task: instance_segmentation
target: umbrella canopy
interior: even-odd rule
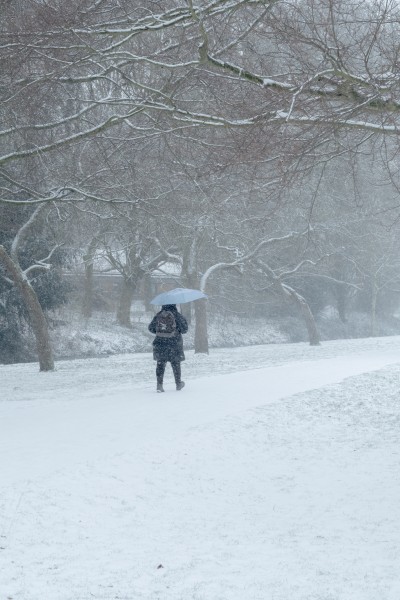
[[[190,289],[186,288],[177,288],[170,291],[162,293],[158,295],[150,301],[150,304],[157,305],[178,304],[182,304],[186,303],[202,298],[207,298],[206,294],[205,294],[199,290]]]

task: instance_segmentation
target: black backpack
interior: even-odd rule
[[[171,311],[166,310],[162,310],[156,317],[156,335],[160,337],[168,338],[175,337],[177,330],[176,321],[175,317]]]

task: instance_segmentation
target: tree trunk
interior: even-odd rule
[[[6,252],[4,248],[0,245],[0,259],[3,263],[21,294],[28,313],[31,326],[35,336],[40,369],[40,371],[50,371],[54,370],[54,362],[47,323],[43,311],[36,294],[29,281],[25,276],[19,266],[15,264]]]
[[[343,322],[341,323],[347,323],[347,318],[346,311],[347,305],[346,300],[346,296],[344,291],[343,291],[338,295],[337,300],[337,307],[339,315],[339,319]]]
[[[333,283],[333,294],[336,301],[336,306],[340,320],[344,323],[348,322],[346,313],[348,298],[348,288],[341,283]],[[344,281],[346,278],[346,268],[342,257],[337,256],[333,259],[334,263],[333,267],[332,274],[334,278],[340,281]]]
[[[376,311],[377,304],[378,288],[377,289],[376,281],[374,281],[372,285],[371,308],[370,322],[371,334],[372,337],[376,337],[378,334],[377,328]]]
[[[182,278],[185,286],[192,289],[199,289],[199,284],[198,279],[195,275],[185,273]],[[185,304],[181,306],[181,311],[188,323],[188,325],[192,325],[192,302]],[[196,303],[193,304],[196,306]]]
[[[308,304],[303,297],[297,298],[296,296],[296,302],[299,306],[302,314],[305,321],[308,333],[310,345],[315,346],[320,345],[320,337],[315,321],[314,317]]]
[[[209,354],[208,336],[207,311],[206,299],[200,299],[193,302],[194,308],[195,329],[194,342],[194,347],[195,353],[202,353]],[[194,289],[200,289],[198,277],[193,273],[186,275],[185,279],[189,288]],[[191,323],[191,314],[190,307],[191,303],[189,303],[184,307],[187,307],[183,312],[186,319],[188,315],[188,323]]]
[[[181,306],[181,312],[182,314],[185,318],[189,326],[191,325],[192,320],[191,311],[191,307],[192,303],[190,302],[188,303],[186,303]]]
[[[194,302],[195,308],[195,330],[194,343],[195,353],[209,353],[208,339],[207,324],[207,318],[206,299],[199,299]]]
[[[85,263],[84,291],[82,305],[82,314],[85,319],[89,319],[92,315],[93,311],[93,291],[94,287],[93,274],[93,263]]]
[[[152,298],[152,291],[151,278],[149,274],[144,275],[143,288],[143,298],[145,310],[146,312],[150,312],[152,308],[150,301]]]
[[[285,291],[300,310],[305,322],[307,328],[309,339],[310,345],[315,346],[320,345],[320,337],[315,321],[314,317],[310,308],[305,298],[297,292],[292,288],[286,284],[282,284],[282,286]]]
[[[84,291],[82,305],[82,314],[85,319],[88,319],[92,316],[93,310],[94,282],[93,273],[93,263],[96,249],[97,245],[97,238],[93,238],[88,248],[87,253],[84,257],[85,274],[84,285]]]
[[[347,317],[346,313],[347,303],[347,296],[346,292],[343,288],[343,286],[339,286],[342,288],[337,290],[337,306],[339,317],[342,323],[347,323]]]
[[[134,283],[130,280],[123,279],[121,290],[119,305],[117,311],[117,321],[119,325],[126,327],[131,327],[131,321],[130,316],[131,306],[134,294],[136,287],[136,282]]]

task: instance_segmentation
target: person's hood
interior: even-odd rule
[[[177,312],[177,308],[175,304],[166,304],[168,305],[163,305],[161,310],[164,310],[173,312]]]

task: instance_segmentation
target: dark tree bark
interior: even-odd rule
[[[54,363],[47,322],[35,291],[19,266],[15,264],[2,245],[0,247],[0,260],[4,265],[15,285],[21,294],[29,316],[30,323],[36,339],[36,344],[40,368],[40,371],[50,371],[54,370]]]
[[[123,279],[121,286],[121,291],[119,303],[117,311],[117,321],[119,325],[126,327],[131,327],[131,323],[130,312],[134,294],[138,283],[131,280]]]
[[[194,306],[195,327],[194,344],[195,353],[209,353],[208,336],[207,311],[206,299],[201,299],[193,302]],[[185,279],[189,288],[194,289],[200,289],[199,279],[195,273],[192,272],[186,275]],[[188,313],[189,317],[188,323],[192,322],[191,321],[190,304],[185,305],[186,311],[182,311],[185,317]]]
[[[181,310],[182,314],[185,318],[189,326],[192,324],[192,316],[191,307],[192,303],[188,302],[190,303],[186,303],[181,306]]]
[[[195,330],[194,343],[195,353],[209,353],[208,337],[207,324],[207,314],[206,299],[199,299],[194,302],[195,308]]]
[[[145,311],[150,312],[152,308],[152,306],[150,302],[152,298],[152,291],[151,278],[149,274],[144,275],[143,284],[143,290]]]

